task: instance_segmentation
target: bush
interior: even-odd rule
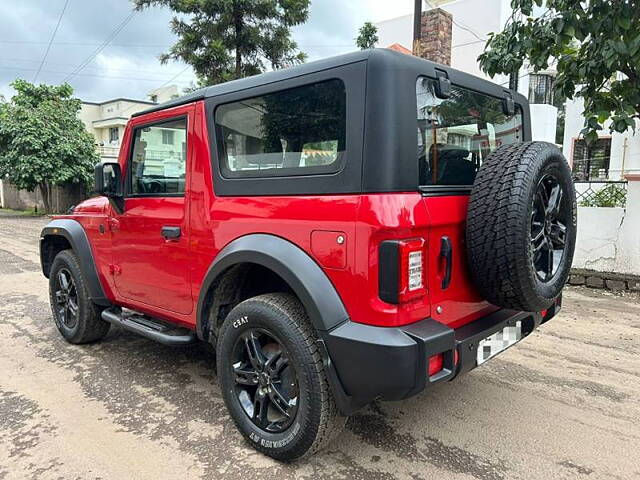
[[[584,198],[580,201],[579,205],[585,207],[625,207],[626,203],[626,191],[624,187],[619,184],[611,183]]]

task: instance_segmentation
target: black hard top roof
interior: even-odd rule
[[[327,58],[287,68],[202,88],[185,95],[160,104],[132,115],[137,116],[186,104],[207,98],[235,92],[263,85],[293,78],[367,60],[388,64],[390,68],[398,68],[400,64],[410,68],[421,68],[426,72],[432,72],[434,68],[439,68],[455,74],[458,79],[464,78],[474,83],[481,91],[483,86],[490,91],[496,89],[496,84],[461,71],[414,56],[387,49],[370,49]],[[514,97],[520,95],[513,91]],[[507,91],[507,87],[500,87]]]

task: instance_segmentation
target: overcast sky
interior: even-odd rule
[[[132,11],[130,0],[69,0],[49,52],[37,78],[37,82],[57,84],[68,78],[78,98],[90,101],[102,101],[117,97],[144,98],[149,90],[171,83],[183,87],[188,86],[194,77],[190,69],[178,61],[161,66],[157,57],[176,41],[169,28],[171,12],[165,9],[155,8],[135,13],[128,22],[123,24]],[[0,94],[9,97],[13,91],[9,84],[18,77],[33,81],[65,5],[65,0],[1,0],[0,5]],[[413,0],[311,0],[309,22],[294,29],[294,38],[312,60],[354,50],[358,28],[366,21],[378,21],[410,13],[413,7]],[[108,45],[82,68],[77,70],[116,30],[119,25],[123,27]]]

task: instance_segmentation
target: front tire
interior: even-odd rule
[[[55,323],[60,333],[69,343],[80,344],[92,342],[103,338],[108,332],[110,327],[109,323],[101,319],[101,308],[92,302],[76,256],[72,250],[64,250],[57,254],[52,264],[49,279],[50,302]]]
[[[219,332],[217,346],[218,375],[225,403],[235,424],[245,438],[259,451],[278,460],[291,461],[313,453],[324,447],[344,426],[345,418],[340,416],[327,380],[314,331],[300,302],[293,295],[276,293],[262,295],[243,301],[229,313]]]

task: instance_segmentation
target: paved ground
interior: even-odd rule
[[[173,350],[115,329],[100,344],[74,347],[63,342],[53,325],[47,298],[47,283],[38,270],[37,238],[44,219],[0,217],[0,479],[55,478],[78,479],[295,478],[520,479],[599,478],[640,479],[640,300],[632,297],[621,298],[587,290],[567,290],[563,314],[515,348],[464,377],[403,403],[378,403],[351,418],[346,429],[328,451],[294,465],[281,465],[249,449],[227,418],[214,373],[212,356],[202,347]]]

